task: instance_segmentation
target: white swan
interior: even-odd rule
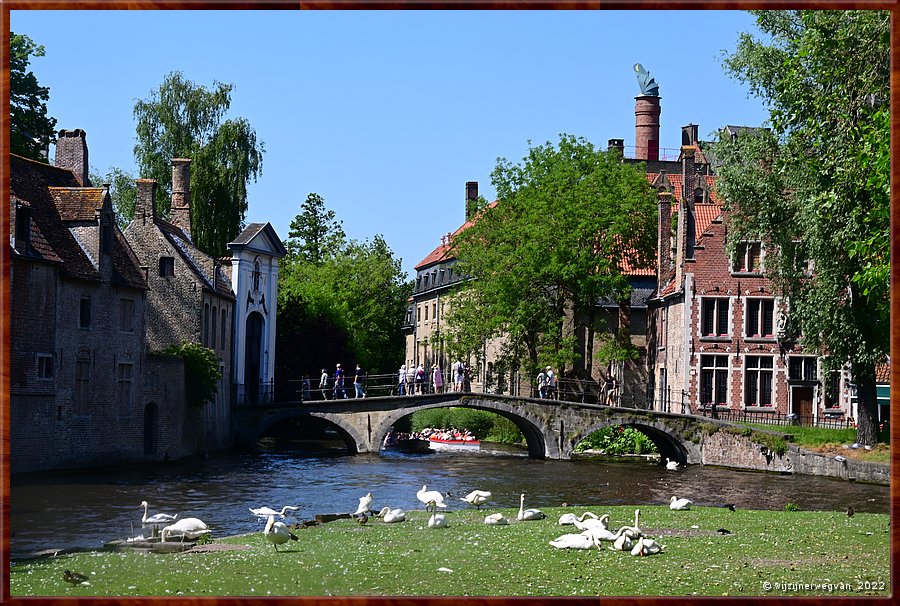
[[[197,518],[184,518],[171,525],[164,527],[161,534],[161,541],[166,542],[168,535],[180,535],[183,541],[185,538],[194,539],[204,534],[208,534],[210,531],[206,523]]]
[[[290,540],[299,540],[297,536],[293,534],[283,522],[276,522],[274,515],[268,515],[267,522],[263,532],[267,540],[272,543],[276,551],[278,551],[278,545],[286,543]]]
[[[598,541],[609,541],[614,542],[626,533],[633,533],[633,529],[629,527],[622,527],[614,533],[607,528],[601,527],[594,527],[583,531],[581,534],[585,536],[589,536]]]
[[[534,520],[538,520],[546,518],[546,515],[538,509],[524,509],[524,502],[525,496],[523,492],[520,496],[520,508],[517,516],[517,520],[521,521]]]
[[[280,512],[266,506],[258,508],[248,508],[251,513],[258,517],[265,519],[272,515],[277,516],[286,517],[288,511],[295,511],[300,509],[296,506],[284,506]]]
[[[688,510],[693,503],[689,499],[683,498],[679,498],[673,495],[670,500],[669,506],[671,510]]]
[[[498,513],[491,514],[485,517],[484,524],[491,525],[508,525],[509,521],[503,514],[498,512]]]
[[[140,505],[144,508],[144,513],[141,521],[143,526],[154,526],[156,530],[160,524],[165,524],[176,521],[178,514],[173,515],[161,513],[154,514],[153,516],[148,516],[148,501],[142,501]]]
[[[664,548],[664,546],[659,544],[655,540],[641,537],[635,543],[631,550],[631,555],[636,556],[642,556],[649,555],[661,552]]]
[[[582,521],[580,520],[573,523],[578,529],[582,531],[595,528],[606,529],[608,528],[609,514],[605,514],[597,518],[595,515],[593,518],[589,518]]]
[[[371,492],[369,492],[364,496],[359,498],[359,502],[357,510],[352,515],[358,515],[363,513],[367,513],[370,509],[374,499]]]
[[[621,533],[619,537],[614,540],[613,545],[609,547],[610,550],[619,551],[630,551],[633,547],[633,540],[635,535],[631,528],[627,527],[620,528]]]
[[[480,505],[488,501],[491,497],[492,493],[488,491],[474,490],[464,497],[460,497],[461,500],[476,506],[480,511]]]
[[[586,511],[579,517],[572,513],[566,513],[560,516],[559,521],[559,525],[572,525],[578,522],[584,522],[586,518],[599,519],[596,515],[590,512]]]
[[[680,464],[676,461],[672,461],[671,459],[667,458],[666,468],[669,470],[677,470]]]
[[[391,509],[385,505],[376,516],[381,518],[384,523],[393,523],[405,521],[405,512],[401,509]]]
[[[445,514],[437,513],[433,513],[426,524],[430,528],[442,528],[448,526],[448,522],[447,518]]]
[[[597,546],[597,541],[594,537],[583,534],[578,534],[571,533],[564,534],[550,541],[549,544],[554,547],[560,549],[591,549]]]
[[[430,491],[427,490],[427,485],[423,485],[422,489],[417,492],[417,499],[421,502],[426,505],[426,510],[428,509],[428,505],[433,502],[436,507],[445,508],[446,506],[443,501],[444,497],[440,492],[434,490]]]

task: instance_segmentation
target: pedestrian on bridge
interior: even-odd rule
[[[398,372],[398,395],[405,395],[406,391],[407,373],[405,364],[402,364]]]
[[[539,398],[543,399],[547,399],[548,382],[548,378],[544,368],[541,368],[536,378],[536,382],[538,390]]]
[[[414,378],[415,386],[415,392],[420,395],[424,393],[425,377],[425,373],[424,368],[421,362],[416,369]]]
[[[356,367],[354,379],[355,397],[358,398],[364,398],[366,395],[363,389],[364,372],[359,364],[357,364]]]
[[[433,367],[433,382],[434,393],[443,393],[443,379],[442,372],[439,366],[436,363]]]
[[[463,362],[458,357],[451,367],[451,373],[454,379],[454,392],[462,392],[463,388],[465,369]]]
[[[340,398],[347,399],[346,391],[344,389],[344,372],[341,367],[340,363],[336,364],[336,368],[334,376],[333,396],[334,400],[338,399],[338,394],[341,394]]]
[[[323,400],[328,400],[328,387],[329,375],[324,367],[321,372],[319,387],[321,391]]]
[[[547,383],[547,390],[548,398],[553,399],[558,399],[557,383],[557,379],[555,374],[551,366],[547,366],[545,370],[546,370]]]
[[[302,377],[301,390],[301,397],[302,401],[308,401],[312,400],[310,391],[311,387],[309,376],[308,374],[304,373]]]

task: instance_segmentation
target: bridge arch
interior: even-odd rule
[[[355,454],[367,451],[365,436],[361,435],[358,429],[339,415],[324,413],[308,412],[293,410],[286,410],[276,414],[267,416],[253,429],[253,441],[257,440],[262,437],[274,426],[289,420],[313,417],[324,421],[338,432],[338,436],[343,440],[350,454]]]
[[[418,411],[431,409],[452,407],[469,408],[491,412],[509,419],[522,433],[526,441],[529,457],[539,459],[548,458],[559,458],[559,450],[556,444],[547,440],[541,421],[507,402],[469,397],[460,398],[428,403],[418,406],[414,409],[399,409],[392,414],[388,414],[372,431],[374,451],[380,448],[386,434],[397,421]]]
[[[668,458],[682,465],[689,463],[700,463],[701,455],[696,444],[685,439],[680,431],[674,430],[661,421],[652,421],[648,419],[639,420],[623,417],[611,417],[602,421],[590,424],[572,435],[569,440],[569,448],[572,453],[576,445],[592,433],[606,428],[619,426],[632,428],[644,434],[652,441],[659,451],[661,463]]]

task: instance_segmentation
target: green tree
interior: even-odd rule
[[[344,246],[346,242],[346,237],[342,227],[342,222],[337,219],[334,211],[325,208],[324,199],[316,193],[310,193],[301,205],[301,213],[296,216],[290,225],[289,236],[286,244],[290,257],[299,261],[320,265],[327,259],[333,259]]]
[[[830,369],[848,365],[856,385],[858,400],[858,443],[873,445],[877,438],[874,368],[888,353],[889,325],[888,307],[889,147],[890,13],[874,11],[754,11],[764,41],[742,33],[736,51],[724,59],[725,68],[748,86],[769,108],[771,129],[731,138],[720,137],[715,154],[722,160],[717,187],[731,208],[730,244],[744,238],[762,238],[767,244],[766,271],[790,305],[791,320],[803,345],[824,353]],[[810,258],[814,269],[799,261]]]
[[[233,85],[214,82],[211,90],[185,79],[180,72],[171,72],[157,90],[151,91],[150,99],[137,101],[134,107],[137,141],[134,151],[141,177],[156,179],[160,185],[156,211],[163,217],[167,215],[171,201],[171,159],[179,157],[191,158],[192,237],[197,247],[213,256],[226,255],[228,243],[243,229],[247,205],[247,185],[261,172],[264,144],[257,141],[255,131],[245,118],[223,119],[230,106]]]
[[[110,197],[116,214],[116,221],[120,228],[124,229],[133,217],[137,190],[134,176],[118,167],[110,167],[104,176],[92,169],[89,177],[95,187],[104,184],[108,184]]]
[[[35,44],[27,35],[10,33],[10,71],[9,75],[10,95],[10,152],[29,158],[46,162],[43,153],[55,139],[55,131],[56,119],[47,115],[47,102],[49,98],[49,88],[40,86],[33,72],[28,69],[31,57],[43,57],[45,53],[44,46]]]
[[[622,270],[625,264],[652,266],[656,243],[656,199],[640,168],[623,162],[619,153],[600,151],[584,139],[562,134],[558,145],[532,146],[520,165],[500,158],[491,176],[500,202],[484,209],[470,228],[457,235],[453,242],[459,270],[472,278],[463,284],[448,314],[450,348],[463,351],[493,336],[505,335],[506,353],[514,368],[528,360],[530,373],[544,359],[561,368],[574,360],[575,336],[564,333],[565,318],[573,313],[588,318],[587,323],[592,332],[600,299],[626,300],[632,291]],[[607,359],[629,359],[637,355],[624,330],[605,348]],[[593,349],[593,332],[589,333],[588,353]]]

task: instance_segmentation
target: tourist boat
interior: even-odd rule
[[[433,436],[429,438],[431,448],[435,450],[480,450],[480,442],[476,439],[444,439]]]
[[[411,438],[409,439],[403,439],[392,441],[385,443],[384,448],[387,450],[395,450],[406,453],[426,453],[431,452],[431,444],[428,439],[418,438]]]

